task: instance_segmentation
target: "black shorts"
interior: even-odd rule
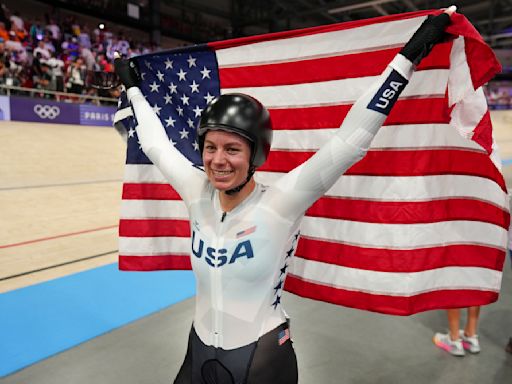
[[[263,335],[255,342],[245,346],[231,350],[226,350],[205,345],[198,337],[193,326],[190,333],[187,352],[184,362],[173,384],[296,384],[298,380],[297,362],[291,340],[288,336],[288,325],[285,323]]]

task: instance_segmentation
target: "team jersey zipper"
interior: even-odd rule
[[[218,349],[222,344],[222,332],[223,334],[222,325],[221,313],[223,309],[222,284],[222,269],[217,267],[212,269],[212,301],[214,305],[213,326],[213,346]],[[217,235],[217,242],[215,246],[216,249],[221,249],[224,245],[224,229],[227,212],[223,212],[221,217]]]

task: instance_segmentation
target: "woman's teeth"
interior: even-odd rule
[[[220,171],[214,170],[214,172],[213,170],[214,174],[221,175],[226,175],[231,173],[233,171]]]

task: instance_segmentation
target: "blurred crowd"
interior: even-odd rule
[[[94,71],[113,72],[113,54],[116,50],[128,57],[148,53],[156,49],[149,44],[143,45],[126,37],[122,31],[114,33],[101,24],[91,28],[87,25],[79,23],[74,16],[66,16],[61,20],[46,14],[40,18],[28,20],[15,10],[11,10],[2,4],[0,8],[0,85],[34,88],[34,92],[48,90],[69,93],[69,98],[65,95],[57,96],[40,92],[41,97],[54,98],[72,101],[81,101],[76,95],[84,95],[110,97],[118,97],[118,90],[98,89],[91,86],[92,75]],[[0,87],[0,92],[5,94],[7,89]],[[10,91],[12,95],[17,91]],[[24,94],[19,90],[17,94]]]
[[[512,82],[491,82],[484,89],[488,104],[491,108],[498,109],[512,109]]]

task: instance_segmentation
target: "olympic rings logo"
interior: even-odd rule
[[[44,105],[43,105],[38,104],[34,106],[34,112],[42,119],[48,119],[52,120],[56,118],[60,113],[60,108],[56,106]]]

